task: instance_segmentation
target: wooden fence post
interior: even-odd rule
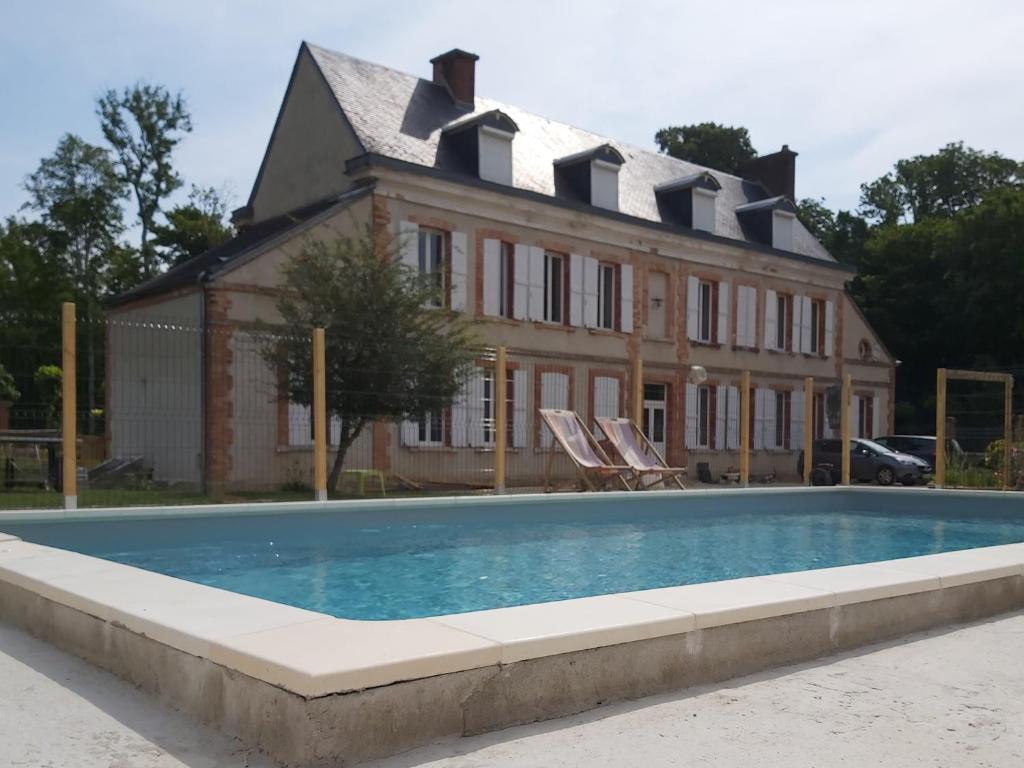
[[[76,415],[77,411],[76,392],[76,324],[75,303],[65,301],[62,306],[62,442],[63,458],[62,471],[62,490],[65,510],[74,510],[77,506],[77,428]]]
[[[740,426],[741,440],[739,461],[740,465],[740,485],[747,488],[749,484],[750,464],[750,393],[751,378],[749,369],[741,373],[740,412]]]
[[[937,372],[936,419],[936,455],[934,471],[934,484],[936,488],[944,487],[945,481],[946,457],[946,409],[947,387],[947,372],[945,368],[940,368]]]
[[[804,454],[803,481],[805,485],[811,485],[811,474],[813,466],[814,418],[814,377],[806,377],[804,384]]]
[[[327,442],[326,391],[325,340],[325,330],[321,328],[314,328],[312,340],[313,372],[313,421],[314,443],[314,480],[315,500],[320,501],[327,501]]]
[[[851,433],[850,416],[852,378],[851,374],[844,374],[842,381],[841,406],[841,439],[842,443],[841,462],[841,485],[850,485],[851,478],[850,473],[851,458],[850,431]]]
[[[634,360],[632,381],[633,387],[632,396],[632,416],[638,428],[643,432],[643,404],[644,400],[643,395],[643,362],[639,355]]]

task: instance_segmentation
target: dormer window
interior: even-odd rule
[[[513,181],[512,143],[518,127],[510,117],[499,110],[471,116],[448,125],[442,131],[442,151],[451,153],[457,165],[483,180],[511,186]]]
[[[780,250],[792,251],[794,246],[794,233],[796,214],[796,208],[792,201],[784,197],[775,197],[738,206],[735,210],[745,232],[750,239]]]
[[[578,200],[594,206],[610,210],[618,210],[618,173],[624,162],[623,156],[612,146],[606,144],[599,147],[556,160],[554,164],[556,194],[561,197]]]
[[[717,179],[707,171],[676,179],[654,188],[662,220],[699,230],[716,233],[716,208],[717,194],[721,187]]]

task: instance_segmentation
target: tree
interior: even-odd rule
[[[964,146],[962,142],[953,142],[931,155],[921,155],[897,161],[893,172],[888,173],[873,182],[861,185],[861,213],[875,223],[890,227],[901,221],[916,221],[933,217],[949,218],[958,212],[978,204],[989,190],[1005,187],[1018,187],[1024,184],[1024,165],[997,153],[986,153]]]
[[[655,139],[660,151],[674,157],[713,169],[729,173],[736,174],[745,163],[757,157],[757,153],[751,144],[747,129],[742,127],[730,127],[711,122],[663,128],[655,133]]]
[[[798,217],[803,224],[838,261],[855,265],[861,262],[870,230],[868,223],[864,218],[847,211],[834,212],[825,205],[824,199],[819,200],[805,198],[798,202]]]
[[[0,363],[0,403],[11,403],[17,401],[20,397],[20,393],[15,384],[14,378],[7,371],[2,363]]]
[[[327,487],[335,490],[347,450],[365,427],[373,421],[415,419],[450,406],[461,389],[475,353],[470,348],[470,325],[461,314],[424,308],[438,297],[435,281],[403,266],[396,257],[394,242],[376,241],[369,225],[354,236],[328,242],[308,240],[301,253],[282,268],[284,294],[275,303],[289,335],[268,343],[263,353],[269,364],[285,376],[291,401],[306,405],[312,402],[310,331],[323,326],[326,338],[327,409],[329,416],[340,419],[340,433]]]
[[[67,133],[60,141],[54,155],[42,160],[37,170],[27,178],[25,185],[30,197],[27,207],[37,211],[45,228],[50,250],[61,256],[73,288],[73,296],[83,321],[80,328],[85,340],[87,370],[86,394],[90,412],[96,409],[98,400],[97,329],[94,323],[101,315],[100,300],[105,290],[104,282],[110,267],[110,255],[117,247],[117,238],[124,230],[121,207],[124,189],[106,149],[89,144],[76,136]],[[90,418],[90,431],[96,425]]]
[[[226,222],[228,203],[214,187],[204,188],[193,186],[186,204],[176,206],[166,213],[167,224],[154,224],[153,245],[161,249],[162,259],[173,266],[184,262],[229,240],[233,235],[233,229]]]
[[[182,185],[181,177],[172,169],[171,158],[174,149],[192,128],[191,119],[182,94],[171,95],[164,87],[137,83],[119,93],[111,89],[97,102],[97,111],[104,136],[116,153],[121,179],[132,189],[138,209],[138,220],[141,228],[139,249],[144,278],[150,278],[157,270],[157,254],[149,238],[164,199]]]

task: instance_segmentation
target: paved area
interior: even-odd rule
[[[691,766],[739,767],[906,766],[1024,766],[1024,617],[1023,613],[965,627],[932,632],[814,663],[785,668],[719,685],[607,707],[572,717],[423,748],[374,764],[379,768],[474,768],[486,766],[546,767]],[[267,758],[246,751],[237,741],[203,727],[116,678],[9,627],[0,624],[0,766],[60,768],[273,768]]]
[[[260,755],[249,752],[238,741],[201,725],[125,682],[20,631],[0,623],[0,767],[21,768],[270,768],[275,764]]]

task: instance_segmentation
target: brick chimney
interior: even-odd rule
[[[471,109],[475,106],[475,62],[480,58],[475,54],[457,49],[453,49],[432,59],[433,69],[433,83],[445,87],[456,104]]]
[[[780,151],[772,154],[760,156],[742,166],[739,171],[739,175],[744,178],[759,181],[764,185],[772,196],[784,196],[795,202],[795,160],[798,153],[791,151],[788,145],[783,145]]]

